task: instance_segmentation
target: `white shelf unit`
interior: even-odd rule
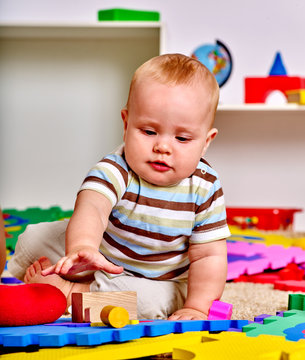
[[[290,104],[276,106],[261,104],[243,104],[239,105],[220,105],[216,115],[215,125],[220,132],[208,151],[207,158],[220,174],[228,206],[249,207],[267,207],[300,208],[305,209],[305,193],[304,189],[305,177],[305,106]],[[295,215],[295,231],[305,231],[305,212]]]
[[[294,103],[288,103],[286,104],[279,105],[261,104],[241,104],[237,105],[233,104],[220,104],[218,107],[218,111],[221,112],[227,111],[228,112],[232,112],[236,111],[247,112],[251,111],[252,112],[279,112],[277,111],[284,112],[300,112],[304,117],[305,110],[305,106]]]
[[[0,24],[0,167],[0,204],[2,208],[14,207],[20,209],[31,206],[47,207],[56,204],[68,209],[73,207],[76,193],[84,177],[91,166],[122,142],[122,123],[119,112],[127,100],[129,85],[133,73],[138,66],[150,58],[164,52],[164,24],[159,22],[98,22],[91,24],[78,23],[64,24]]]

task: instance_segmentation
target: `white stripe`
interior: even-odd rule
[[[224,197],[222,194],[222,196],[218,198],[212,202],[209,208],[205,209],[202,211],[196,214],[196,219],[197,221],[198,217],[203,218],[206,214],[207,213],[213,212],[216,207],[220,207],[224,206]]]
[[[192,243],[202,243],[209,242],[217,240],[224,239],[228,238],[231,234],[228,227],[226,226],[224,227],[218,228],[216,229],[203,232],[193,232],[192,236],[190,238],[189,242]]]
[[[131,241],[133,244],[141,246],[146,249],[150,249],[156,251],[162,250],[163,251],[177,251],[187,240],[186,236],[182,236],[170,242],[151,238],[132,233],[129,232],[116,227],[109,221],[108,226],[106,231],[124,240]]]
[[[132,210],[133,213],[138,214],[142,214],[146,216],[151,216],[166,219],[180,220],[187,221],[194,221],[194,212],[188,211],[184,211],[165,209],[149,206],[137,204],[133,202],[128,200],[122,199],[119,204],[121,206],[126,209],[131,210]]]
[[[87,181],[81,186],[80,190],[93,190],[98,192],[102,194],[108,198],[114,207],[117,201],[117,197],[116,194],[104,185],[93,181]]]
[[[162,260],[158,261],[148,261],[146,262],[142,260],[138,260],[127,256],[123,253],[118,250],[120,249],[115,248],[109,244],[103,239],[101,245],[101,252],[107,256],[108,255],[120,261],[124,262],[129,265],[145,269],[145,270],[156,267],[156,266],[165,268],[164,273],[179,268],[180,265],[188,259],[187,254],[180,254],[169,259]]]
[[[118,182],[120,187],[120,194],[118,194],[118,195],[120,198],[125,191],[126,189],[126,187],[123,176],[119,169],[112,164],[105,162],[101,162],[97,164],[96,169],[102,172],[106,169],[113,174],[113,175]]]

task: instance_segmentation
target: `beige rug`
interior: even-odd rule
[[[269,284],[246,283],[240,282],[230,282],[226,284],[224,293],[221,299],[223,301],[233,305],[233,310],[232,319],[239,319],[254,320],[254,317],[263,314],[276,315],[276,311],[284,311],[288,309],[288,296],[289,292],[277,290],[273,290],[273,285]]]

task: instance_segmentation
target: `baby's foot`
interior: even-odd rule
[[[73,289],[73,292],[84,292],[89,291],[89,285],[83,284],[73,283],[60,277],[59,275],[55,274],[44,276],[41,273],[41,271],[53,265],[47,257],[42,257],[36,261],[31,265],[27,268],[26,273],[24,277],[24,283],[43,283],[52,285],[56,287],[61,290],[67,299],[67,305],[70,306],[71,302],[71,294]]]
[[[62,291],[64,295],[68,298],[72,288],[73,284],[70,282],[61,278],[59,275],[55,274],[44,276],[41,273],[41,271],[53,265],[47,257],[42,257],[31,265],[27,268],[26,273],[24,277],[24,283],[43,283],[52,285],[56,287]]]

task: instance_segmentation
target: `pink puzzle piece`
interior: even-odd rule
[[[283,268],[290,263],[301,263],[305,261],[305,252],[303,249],[296,247],[284,248],[283,246],[279,245],[266,246],[265,244],[261,244],[240,242],[228,242],[227,246],[229,255],[238,255],[248,257],[259,255],[260,259],[246,259],[229,262],[227,280],[232,280],[244,274],[250,275],[260,273],[267,269],[277,270],[278,269]]]

